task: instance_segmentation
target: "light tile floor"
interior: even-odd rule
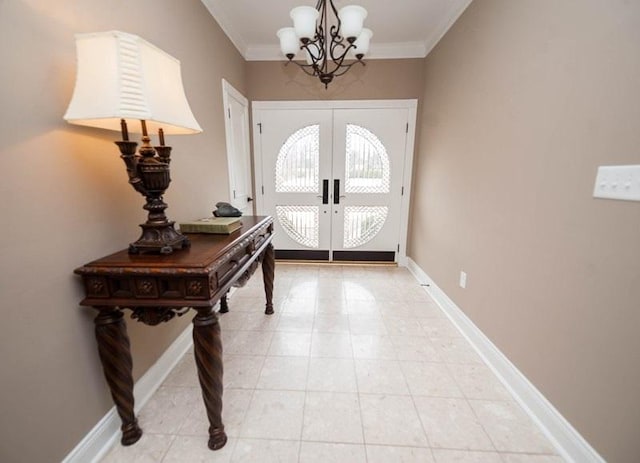
[[[261,275],[256,275],[230,299],[231,312],[220,316],[223,338],[225,370],[224,421],[229,440],[224,449],[214,452],[207,449],[207,424],[192,351],[187,353],[138,416],[144,435],[136,445],[129,447],[115,446],[102,462],[259,463],[447,463],[451,462],[562,463],[553,448],[466,341],[406,269],[393,267],[277,264],[276,272],[274,316],[263,315],[264,300]]]

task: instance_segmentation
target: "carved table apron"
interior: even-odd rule
[[[190,234],[191,247],[168,255],[130,254],[124,250],[89,263],[75,270],[83,279],[86,295],[81,304],[99,310],[95,320],[95,330],[99,355],[107,382],[122,423],[122,445],[131,445],[141,437],[142,433],[134,413],[132,362],[129,340],[123,315],[124,308],[132,311],[132,318],[149,325],[156,325],[182,315],[191,309],[197,311],[193,321],[194,353],[205,406],[210,425],[208,447],[214,450],[224,447],[227,439],[221,417],[223,382],[222,346],[217,315],[212,307],[223,298],[223,309],[227,310],[226,295],[230,287],[244,285],[261,261],[266,299],[265,314],[273,314],[272,296],[274,275],[273,222],[271,217],[243,216],[242,228],[229,235]]]

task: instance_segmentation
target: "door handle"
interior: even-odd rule
[[[334,179],[333,198],[333,204],[337,204],[336,205],[340,203],[340,198],[345,196],[340,196],[340,180],[338,179]]]
[[[251,197],[247,197],[247,202],[249,202],[253,201],[253,198]]]
[[[328,205],[328,200],[329,190],[328,192],[329,186],[329,180],[327,179],[323,179],[323,184],[322,199],[322,203],[326,205],[327,203]]]

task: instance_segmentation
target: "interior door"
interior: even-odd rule
[[[400,236],[404,170],[409,110],[404,108],[346,109],[263,109],[255,112],[254,117],[261,133],[255,138],[261,158],[261,184],[264,191],[258,212],[274,216],[276,231],[274,242],[277,258],[350,261],[396,261]]]
[[[253,203],[249,133],[248,100],[239,92],[227,82],[223,80],[223,101],[225,112],[225,126],[227,149],[227,158],[229,173],[230,203],[245,215],[251,215],[253,211]]]

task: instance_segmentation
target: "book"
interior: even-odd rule
[[[192,221],[184,222],[179,224],[180,230],[183,233],[199,233],[222,234],[230,234],[241,227],[242,223],[239,217],[207,217]]]

